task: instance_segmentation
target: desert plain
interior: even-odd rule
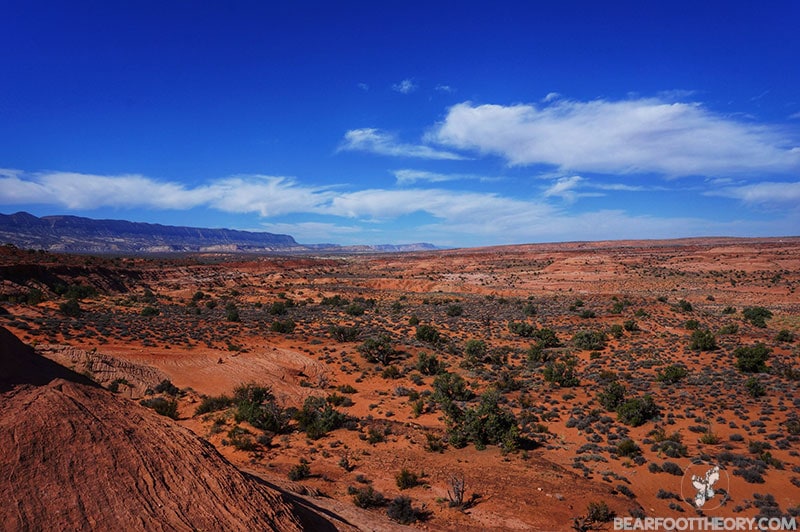
[[[800,513],[800,237],[751,239],[730,238],[542,244],[390,254],[274,256],[212,254],[142,258],[51,254],[5,246],[0,252],[0,327],[4,328],[3,357],[27,345],[43,358],[22,378],[7,380],[0,388],[4,445],[0,479],[3,525],[21,529],[51,528],[92,529],[100,523],[155,529],[197,529],[206,490],[228,490],[230,497],[208,511],[247,515],[264,509],[237,508],[237,501],[261,497],[281,515],[303,507],[322,518],[276,518],[269,527],[386,530],[405,526],[429,530],[610,530],[612,517],[797,517]],[[24,409],[50,380],[32,378],[47,359],[92,388],[71,394],[101,411],[83,413],[68,431],[46,416],[35,424]],[[174,478],[154,475],[137,491],[140,511],[90,509],[86,502],[119,483],[139,484],[137,477],[114,474],[118,467],[131,472],[157,451],[162,440]],[[110,452],[107,463],[91,459],[96,447],[115,448],[138,426],[156,427],[137,443],[141,456]],[[88,419],[109,419],[115,409],[138,421],[117,434],[106,426],[87,436]],[[712,496],[698,504],[691,475],[702,476],[715,465],[721,469]],[[257,481],[259,488],[219,487],[214,471]],[[157,513],[180,496],[179,525],[166,526]],[[206,483],[197,487],[193,473],[204,467]],[[48,483],[55,485],[47,498],[35,495]],[[33,503],[43,515],[29,522]],[[66,475],[74,479],[69,489],[61,489]]]

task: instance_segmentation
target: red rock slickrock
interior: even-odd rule
[[[271,529],[290,530],[334,528],[329,522],[292,503],[284,495],[254,477],[245,475],[224,459],[213,446],[170,421],[132,403],[117,398],[80,375],[39,356],[7,330],[0,327],[0,449],[0,519],[4,530],[144,530],[244,530]]]

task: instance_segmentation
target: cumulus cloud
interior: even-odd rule
[[[800,168],[800,151],[795,140],[776,127],[733,119],[711,112],[698,103],[680,103],[658,98],[646,98],[617,101],[599,100],[584,102],[556,99],[545,105],[475,105],[468,101],[451,107],[445,118],[428,137],[433,140],[453,148],[474,150],[503,157],[512,165],[546,164],[555,166],[563,173],[576,171],[621,174],[655,173],[670,177],[697,175],[717,175],[784,174]]]
[[[390,156],[446,160],[459,160],[465,158],[455,153],[441,150],[424,145],[402,143],[392,134],[373,128],[361,128],[347,131],[337,151],[360,151]]]
[[[392,90],[404,94],[408,94],[414,92],[419,86],[411,79],[405,79],[392,85]]]

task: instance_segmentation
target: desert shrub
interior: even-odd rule
[[[226,308],[226,317],[227,321],[232,322],[240,322],[240,316],[237,308],[234,303],[229,303]]]
[[[467,383],[460,375],[453,373],[446,372],[436,376],[433,383],[433,397],[437,402],[452,401],[464,401],[468,400],[472,397],[472,393],[467,387]]]
[[[340,342],[352,342],[357,340],[360,333],[359,328],[354,326],[348,326],[334,325],[329,328],[329,332],[334,339]]]
[[[584,319],[588,319],[597,317],[596,316],[596,314],[593,310],[589,309],[585,309],[580,312],[579,316]]]
[[[700,439],[700,442],[707,445],[715,445],[719,443],[721,439],[718,435],[709,429],[703,433]]]
[[[717,348],[716,339],[713,333],[706,329],[698,329],[693,331],[690,342],[690,347],[692,350],[703,351],[710,351]]]
[[[794,334],[787,329],[781,329],[777,334],[775,339],[779,342],[791,343],[794,342]]]
[[[393,499],[388,505],[387,510],[387,514],[389,518],[401,524],[410,524],[415,522],[420,519],[422,513],[413,507],[411,499],[406,496],[400,496]]]
[[[385,497],[371,486],[364,487],[348,489],[348,490],[353,497],[353,501],[356,506],[366,509],[377,507],[385,506]]]
[[[446,369],[446,365],[443,361],[439,361],[435,355],[428,355],[423,352],[419,353],[417,362],[415,366],[417,370],[424,375],[437,375],[444,372]]]
[[[97,296],[97,291],[94,287],[87,285],[75,284],[68,286],[61,284],[57,284],[54,288],[54,292],[59,295],[63,295],[64,299],[73,299],[80,300]]]
[[[608,384],[597,396],[598,401],[605,410],[610,411],[615,411],[624,403],[625,399],[626,390],[624,386],[618,382],[615,381]]]
[[[749,377],[745,382],[745,388],[749,394],[754,398],[763,397],[766,393],[766,389],[762,383],[755,377]]]
[[[680,311],[685,312],[692,312],[693,310],[692,304],[687,301],[682,299],[678,301],[677,306]]]
[[[549,382],[557,384],[561,387],[573,387],[579,385],[579,379],[576,374],[577,358],[573,356],[567,356],[558,361],[552,361],[548,362],[543,371],[544,379]]]
[[[408,321],[408,324],[411,326],[417,326],[420,322],[419,318],[415,315],[411,315]]]
[[[609,329],[609,332],[614,338],[618,339],[622,337],[624,333],[624,330],[622,325],[617,324],[613,324]]]
[[[301,458],[299,463],[295,465],[289,470],[288,474],[288,478],[293,481],[298,481],[306,479],[310,477],[311,473],[309,464],[306,460]]]
[[[635,320],[625,320],[623,324],[623,326],[626,331],[633,332],[640,330],[639,326]]]
[[[756,467],[752,467],[748,468],[738,468],[733,470],[734,475],[742,477],[746,482],[751,483],[764,483],[765,481],[762,475],[762,471]]]
[[[522,310],[525,315],[528,316],[534,316],[537,314],[537,310],[535,305],[534,304],[529,302],[524,305]]]
[[[541,343],[537,342],[536,344],[531,345],[527,352],[527,357],[528,361],[535,364],[539,364],[545,362],[549,359],[549,354]]]
[[[588,504],[587,509],[587,520],[592,523],[601,523],[610,522],[615,517],[615,513],[610,509],[605,501],[601,501],[597,502],[593,501]]]
[[[381,373],[382,378],[387,379],[396,379],[401,377],[401,371],[395,366],[390,364],[385,366]]]
[[[620,441],[616,446],[618,456],[633,457],[641,454],[641,450],[637,444],[632,440],[629,437]]]
[[[288,310],[287,302],[283,301],[275,301],[270,305],[268,309],[268,313],[275,316],[287,314]]]
[[[746,321],[757,327],[764,328],[766,327],[766,319],[772,318],[773,315],[771,311],[763,307],[757,306],[752,307],[745,307],[742,312]]]
[[[76,317],[81,315],[82,311],[78,300],[73,298],[59,304],[59,308],[60,312],[67,316],[72,317]]]
[[[117,378],[110,383],[107,388],[108,390],[114,393],[119,393],[119,385],[124,385],[129,386],[129,382],[124,378]]]
[[[234,390],[234,399],[236,406],[235,418],[237,422],[245,421],[257,428],[277,434],[287,432],[289,427],[290,414],[275,403],[275,399],[270,388],[251,384],[237,386]]]
[[[685,366],[673,364],[665,367],[664,369],[658,372],[656,379],[660,382],[667,384],[674,384],[685,378],[688,374],[688,371]]]
[[[346,407],[353,406],[354,403],[351,398],[335,393],[333,393],[327,396],[326,401],[330,404],[334,406],[342,406]]]
[[[162,397],[156,397],[141,400],[140,404],[155,411],[158,414],[174,419],[178,419],[178,414],[177,410],[178,404],[176,400],[172,399],[169,400]]]
[[[736,324],[727,324],[720,328],[718,332],[719,335],[732,335],[737,333],[740,327]]]
[[[726,306],[722,311],[722,313],[727,315],[734,314],[736,313],[736,309],[734,307],[730,306]]]
[[[677,476],[682,476],[684,473],[683,469],[677,464],[669,461],[662,462],[661,469],[665,472]]]
[[[452,317],[457,317],[463,315],[464,310],[462,306],[457,304],[451,304],[447,306],[446,311],[447,316]]]
[[[533,338],[537,339],[537,344],[545,348],[559,347],[561,344],[553,330],[549,328],[541,328],[534,333]]]
[[[296,323],[291,319],[286,319],[284,320],[276,320],[271,323],[270,330],[277,333],[285,334],[289,334],[293,332],[296,327]]]
[[[794,417],[787,420],[784,424],[787,431],[790,435],[800,435],[800,419]]]
[[[417,486],[419,482],[419,478],[417,474],[405,468],[403,468],[395,477],[397,487],[401,490],[409,489]]]
[[[536,327],[526,322],[509,322],[508,327],[509,331],[514,334],[521,337],[528,338],[533,337],[536,332]]]
[[[253,437],[252,433],[241,427],[237,426],[227,432],[228,440],[223,440],[223,444],[230,445],[241,451],[252,451],[256,449],[256,442]]]
[[[747,347],[740,347],[734,350],[733,354],[736,359],[736,367],[741,371],[747,373],[759,373],[767,371],[766,362],[772,350],[761,343],[757,343]]]
[[[311,396],[306,399],[302,408],[294,415],[297,421],[301,430],[305,431],[308,437],[312,439],[319,439],[331,431],[342,427],[348,419],[346,415],[332,408],[324,398]]]
[[[500,395],[497,390],[491,389],[483,394],[477,407],[465,409],[462,415],[455,419],[450,419],[450,426],[448,434],[451,440],[474,443],[477,449],[483,449],[488,445],[501,445],[504,451],[509,451],[517,448],[519,441],[519,432],[517,420],[513,413],[509,410],[501,407],[499,403]]]
[[[345,308],[345,312],[349,315],[354,316],[360,316],[364,314],[366,309],[363,305],[354,302],[350,304]]]
[[[43,293],[41,289],[35,288],[30,288],[27,294],[26,299],[26,303],[29,305],[37,305],[41,302],[43,298]]]
[[[465,358],[469,364],[475,364],[484,361],[488,350],[486,343],[483,340],[471,339],[466,342],[464,349]]]
[[[151,306],[146,306],[141,310],[140,315],[144,317],[151,317],[156,316],[160,314],[159,310]]]
[[[226,409],[233,405],[234,401],[231,397],[224,395],[218,396],[207,396],[202,399],[195,411],[195,415],[201,415],[207,413]]]
[[[435,345],[440,343],[442,340],[441,335],[437,329],[433,326],[424,324],[417,326],[415,332],[415,336],[417,340]]]
[[[389,364],[395,353],[391,338],[386,334],[381,334],[375,337],[371,337],[366,340],[357,348],[366,361],[373,363],[378,362],[382,364]]]
[[[353,385],[348,384],[344,384],[337,387],[337,391],[341,393],[348,394],[352,394],[357,393],[357,389],[352,386]]]
[[[597,351],[603,350],[606,345],[606,337],[605,333],[598,331],[583,330],[575,333],[572,338],[572,342],[574,346],[582,350]]]
[[[685,322],[684,327],[688,330],[696,330],[700,328],[700,323],[698,320],[694,319],[690,319]]]
[[[618,419],[623,423],[632,426],[639,426],[643,424],[654,417],[658,414],[658,408],[650,394],[645,396],[628,400],[619,406],[617,410]]]
[[[338,294],[331,297],[323,297],[321,301],[321,305],[328,306],[339,307],[347,305],[349,302]]]
[[[173,396],[177,396],[180,392],[179,388],[178,388],[168,379],[163,379],[159,384],[155,386],[154,391],[156,393],[162,393]]]

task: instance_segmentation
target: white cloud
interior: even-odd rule
[[[435,90],[439,92],[448,93],[453,93],[454,89],[450,86],[445,84],[438,84],[440,85],[436,85]]]
[[[559,179],[552,185],[545,190],[544,195],[546,197],[558,196],[568,201],[574,201],[576,197],[575,189],[585,180],[579,176],[572,176],[570,177],[563,177]]]
[[[761,183],[739,186],[724,187],[717,190],[706,192],[706,195],[727,197],[737,199],[750,204],[775,204],[786,205],[796,207],[800,204],[800,182],[761,182]]]
[[[451,147],[499,155],[513,165],[545,164],[554,166],[564,173],[576,171],[623,174],[656,173],[671,177],[694,175],[760,174],[769,173],[783,174],[800,168],[800,152],[793,141],[778,128],[731,119],[711,112],[698,103],[670,103],[660,98],[613,101],[600,100],[581,102],[557,99],[547,106],[525,105],[474,105],[469,101],[451,107],[444,121],[430,134],[429,138]]]
[[[408,94],[414,92],[419,86],[411,79],[405,79],[397,83],[392,85],[392,90],[404,94]]]
[[[436,183],[441,182],[471,180],[476,180],[484,182],[497,181],[502,178],[489,177],[472,174],[445,174],[421,170],[405,169],[393,170],[398,185],[406,185],[421,181]]]
[[[369,92],[370,86],[367,84],[362,82],[357,84],[357,87],[363,91],[367,92],[368,90]]]
[[[395,136],[375,128],[361,128],[347,131],[338,149],[340,151],[361,151],[389,156],[410,157],[429,159],[456,160],[464,159],[459,155],[448,151],[438,150],[426,145],[405,144],[398,141]]]
[[[542,101],[545,102],[550,102],[558,99],[561,98],[561,94],[557,92],[550,92],[544,97]]]

